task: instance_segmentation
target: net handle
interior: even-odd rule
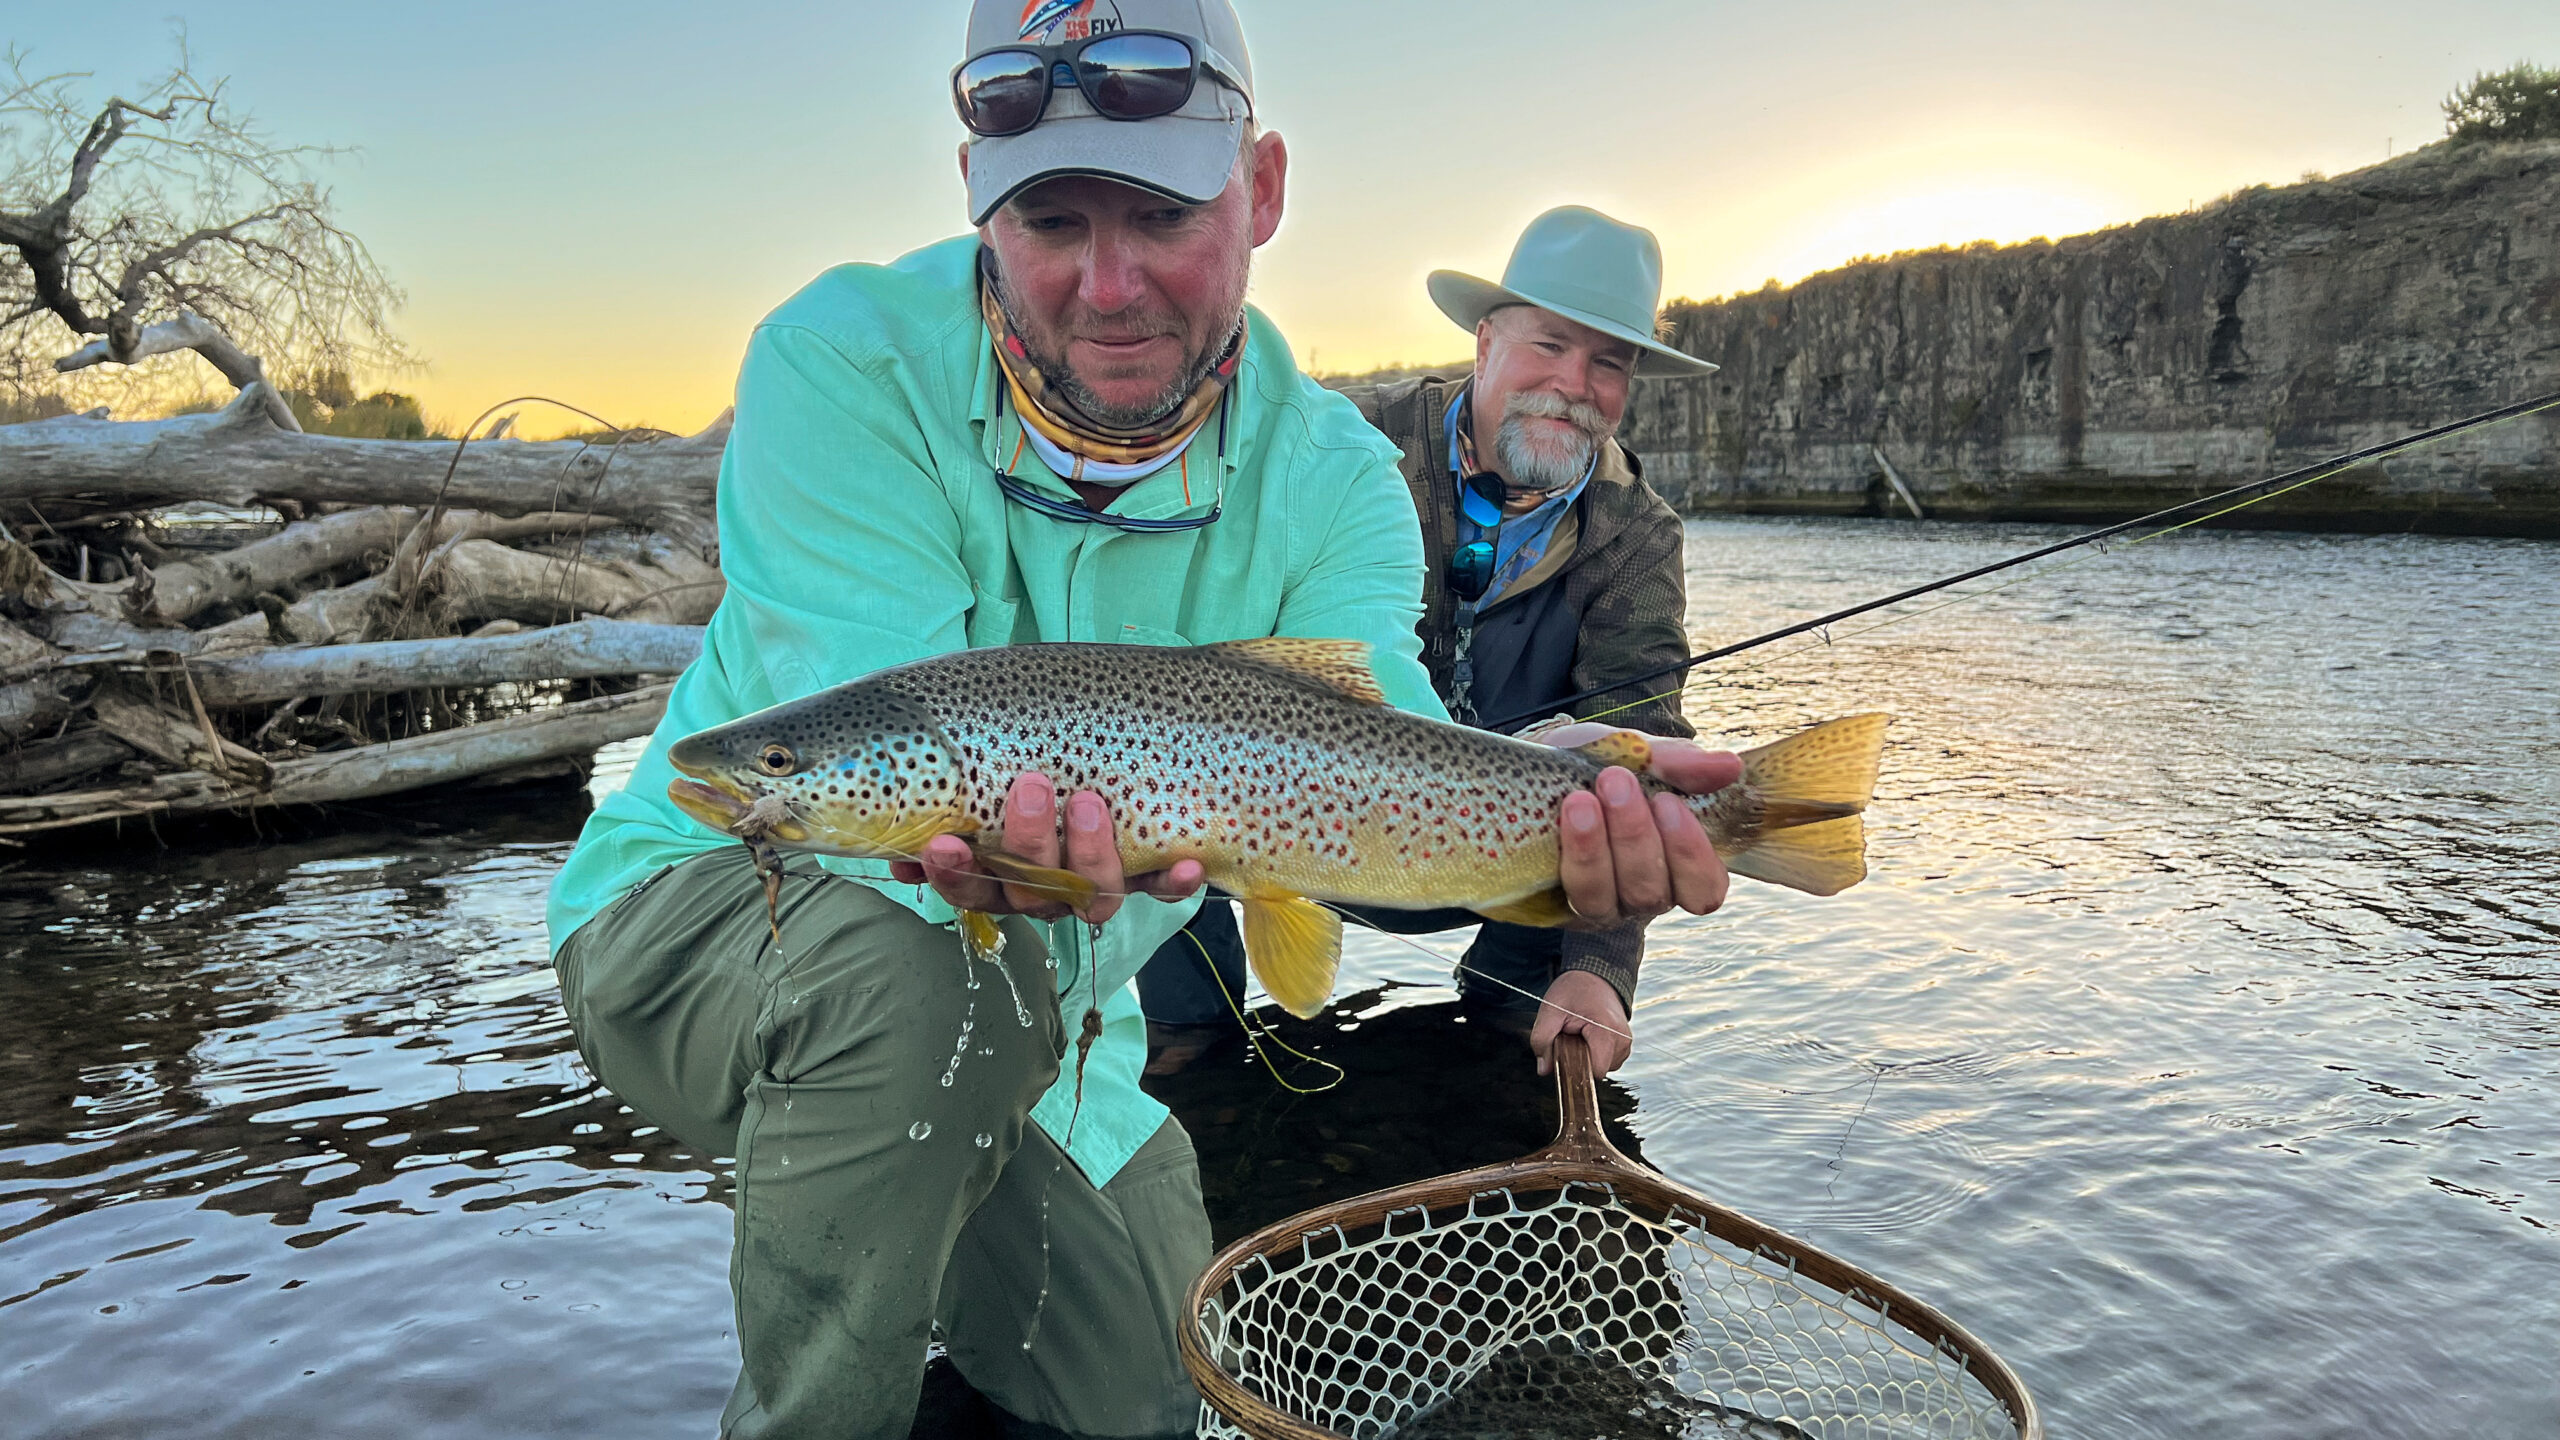
[[[1603,1128],[1588,1043],[1580,1034],[1558,1033],[1551,1044],[1550,1056],[1558,1088],[1559,1124],[1557,1137],[1549,1146],[1526,1159],[1533,1161],[1563,1161],[1635,1169],[1642,1168],[1610,1144]]]

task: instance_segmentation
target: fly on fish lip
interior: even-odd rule
[[[760,797],[728,827],[731,833],[752,841],[760,840],[795,818],[789,801],[778,795],[768,794]]]

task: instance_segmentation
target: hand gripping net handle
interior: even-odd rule
[[[1241,1239],[1217,1255],[1190,1288],[1179,1338],[1185,1365],[1205,1401],[1201,1434],[1272,1440],[1377,1440],[1409,1425],[1424,1429],[1504,1356],[1628,1377],[1604,1402],[1624,1415],[1629,1383],[1673,1400],[1691,1419],[1684,1433],[1866,1437],[1917,1435],[2042,1440],[2036,1408],[2016,1374],[1959,1324],[1866,1271],[1700,1196],[1619,1153],[1604,1136],[1586,1042],[1561,1034],[1553,1050],[1561,1110],[1557,1140],[1524,1159],[1391,1188],[1303,1212]]]

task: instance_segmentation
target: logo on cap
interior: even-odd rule
[[[1124,28],[1125,22],[1113,0],[1028,0],[1023,11],[1018,38],[1046,44],[1082,39]],[[1097,5],[1104,13],[1096,15]]]

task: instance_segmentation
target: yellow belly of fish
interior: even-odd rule
[[[1160,871],[1185,858],[1200,861],[1210,884],[1240,900],[1246,952],[1263,987],[1294,1015],[1314,1015],[1330,995],[1341,949],[1342,917],[1330,906],[1350,905],[1419,910],[1461,907],[1494,918],[1545,926],[1571,920],[1558,889],[1558,851],[1548,809],[1514,804],[1496,809],[1491,834],[1462,832],[1432,816],[1398,812],[1397,802],[1379,802],[1337,829],[1317,817],[1299,819],[1282,833],[1259,829],[1250,844],[1232,843],[1226,834],[1245,830],[1244,822],[1221,816],[1181,817],[1171,837],[1141,839],[1125,824],[1120,838],[1123,866],[1131,875]],[[1475,812],[1482,802],[1472,801],[1455,807]]]

